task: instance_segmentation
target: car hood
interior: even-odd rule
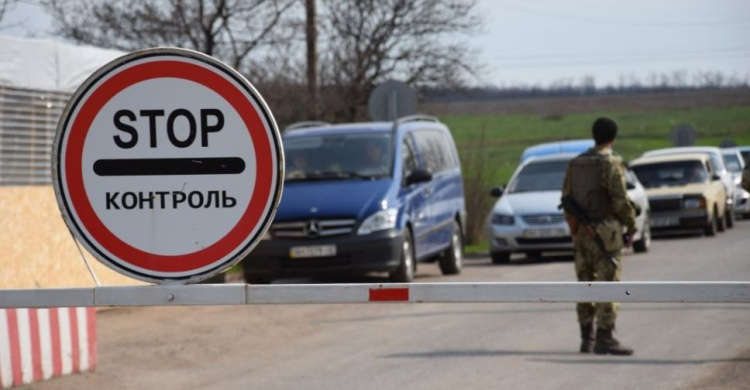
[[[511,215],[538,214],[557,214],[563,212],[557,207],[560,205],[561,191],[546,191],[542,192],[526,192],[503,195],[493,209],[493,212]]]
[[[663,196],[668,196],[688,194],[703,194],[707,190],[709,185],[706,183],[696,183],[680,186],[666,186],[655,188],[649,188],[645,189],[646,194],[648,197]]]
[[[387,180],[341,180],[333,181],[288,182],[284,184],[282,198],[275,217],[276,221],[285,221],[315,218],[355,218],[359,220],[375,211],[382,208],[380,204],[386,197],[391,181]]]

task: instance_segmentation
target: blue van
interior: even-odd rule
[[[388,272],[391,282],[410,282],[414,277],[417,261],[438,261],[442,274],[457,274],[461,271],[463,258],[463,242],[466,213],[460,164],[456,148],[448,128],[433,117],[419,115],[403,118],[395,122],[378,122],[331,125],[314,122],[288,127],[282,136],[286,162],[285,182],[281,201],[268,234],[242,262],[247,283],[269,283],[273,278],[349,273]]]

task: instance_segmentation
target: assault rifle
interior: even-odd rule
[[[576,202],[569,194],[561,198],[561,205],[565,212],[566,212],[576,219],[579,225],[583,225],[583,227],[588,227],[594,236],[594,240],[600,248],[609,258],[612,263],[616,266],[618,266],[617,260],[614,253],[607,251],[603,240],[596,230],[594,224]]]

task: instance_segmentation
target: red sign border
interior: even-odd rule
[[[64,123],[59,128],[59,152],[65,146],[65,187],[62,175],[57,175],[61,192],[66,192],[71,204],[64,202],[67,196],[59,196],[71,216],[76,215],[86,230],[80,228],[74,218],[68,218],[85,242],[98,254],[99,259],[150,281],[154,279],[188,279],[196,275],[169,277],[151,275],[143,271],[127,268],[125,264],[134,266],[146,271],[162,273],[185,273],[206,267],[235,252],[235,256],[211,269],[198,273],[205,276],[231,266],[233,260],[253,247],[267,226],[262,226],[244,248],[237,250],[263,218],[271,196],[276,195],[263,224],[269,224],[279,200],[282,173],[276,172],[277,191],[270,190],[274,180],[273,169],[272,146],[262,119],[246,93],[255,99],[261,111],[268,109],[250,85],[244,92],[224,77],[228,75],[241,85],[246,86],[236,75],[217,65],[212,58],[207,64],[224,73],[224,75],[193,63],[179,61],[180,56],[199,61],[206,56],[190,51],[177,49],[165,50],[152,49],[152,53],[135,53],[109,63],[104,72],[86,81],[67,108]],[[222,238],[210,246],[188,254],[169,256],[145,252],[126,243],[109,230],[102,222],[93,209],[84,189],[82,160],[83,146],[91,124],[101,108],[115,95],[135,83],[163,77],[178,78],[198,83],[212,90],[227,100],[242,118],[253,141],[256,158],[256,186],[248,204],[237,206],[246,207],[238,223]],[[162,61],[156,60],[134,65],[122,70],[123,66],[147,57],[153,58],[160,56],[169,57]],[[279,134],[269,112],[261,112],[275,135]],[[278,171],[283,169],[280,142],[276,142]],[[92,89],[103,77],[118,71],[119,72]],[[62,142],[68,127],[71,131],[66,142]],[[112,260],[102,249],[117,258]],[[59,153],[55,163],[64,155]],[[88,98],[82,98],[91,91]],[[77,108],[77,114],[72,117]]]

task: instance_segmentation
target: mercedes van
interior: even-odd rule
[[[242,262],[245,279],[249,283],[268,283],[272,280],[285,277],[310,277],[318,275],[387,272],[391,282],[411,282],[419,261],[437,261],[443,274],[458,274],[462,267],[466,212],[459,156],[450,132],[446,126],[433,117],[417,115],[390,122],[353,123],[332,125],[316,122],[290,126],[282,135],[285,158],[285,182],[281,201],[268,234]]]

